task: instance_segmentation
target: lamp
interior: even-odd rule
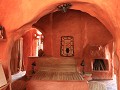
[[[81,65],[83,68],[82,73],[85,74],[84,68],[85,64],[84,60],[82,60]]]
[[[42,33],[41,36],[41,45],[44,41],[44,37]]]
[[[32,66],[32,74],[35,74],[35,70],[34,67],[36,66],[36,62],[35,61],[31,64]]]
[[[64,4],[57,6],[58,10],[63,12],[67,12],[67,11],[72,5],[69,3],[64,3]]]
[[[3,30],[3,26],[0,25],[0,30]]]

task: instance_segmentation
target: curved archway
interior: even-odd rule
[[[114,25],[111,19],[109,14],[104,10],[102,9],[102,5],[101,7],[94,2],[93,3],[86,0],[86,2],[81,0],[79,1],[73,0],[69,1],[73,4],[72,5],[71,9],[78,10],[85,12],[89,14],[94,17],[96,17],[99,21],[105,25],[105,26],[109,31],[112,35],[114,38],[115,36],[115,30],[114,32],[115,28]],[[15,30],[16,34],[17,33],[21,32],[21,28],[23,33],[27,30],[29,29],[24,30],[26,29],[23,30],[23,28],[27,28],[32,26],[33,24],[39,20],[39,18],[40,18],[49,13],[51,13],[57,10],[57,6],[61,4],[66,2],[67,4],[67,1],[56,1],[58,2],[48,3],[48,5],[46,4],[48,6],[43,6],[45,7],[41,9],[44,11],[42,11],[39,9],[40,7],[37,9],[36,7],[35,11],[39,11],[39,13],[38,13],[33,17],[31,16],[32,19],[30,21],[28,17],[26,20],[26,22],[20,22],[21,26],[18,27],[18,28],[12,30]],[[17,29],[17,32],[16,30]]]
[[[40,19],[35,25],[41,27],[46,33],[50,33],[45,36],[45,38],[49,38],[49,41],[48,39],[44,39],[46,40],[45,47],[46,48],[45,51],[46,55],[50,55],[55,57],[59,57],[60,55],[60,39],[61,37],[66,35],[67,36],[73,36],[75,41],[74,42],[74,47],[75,45],[74,52],[74,57],[81,58],[76,62],[80,63],[76,65],[78,65],[78,67],[80,67],[81,59],[83,59],[83,55],[84,49],[86,45],[95,46],[94,48],[99,46],[100,45],[102,49],[101,51],[103,50],[107,43],[108,44],[113,38],[109,31],[105,28],[103,24],[102,24],[95,18],[88,14],[84,12],[82,12],[78,10],[73,10],[71,9],[66,12],[67,13],[61,13],[63,12],[59,11],[52,13],[52,21],[51,18],[51,14],[48,14],[41,18]],[[86,62],[88,63],[87,60],[91,62],[90,57],[89,59],[85,59],[85,58],[89,56],[85,56],[84,58]],[[99,53],[100,56],[96,56],[100,58],[102,57]],[[52,35],[50,37],[50,34],[52,31]],[[54,48],[50,48],[51,45]],[[51,28],[51,23],[53,23],[52,26]],[[52,37],[52,41],[50,41],[51,39]],[[103,56],[103,58],[107,58],[105,57]],[[105,40],[105,42],[103,42],[104,40]],[[98,49],[97,53],[99,51]],[[106,36],[101,36],[104,35]],[[85,51],[88,52],[90,51]],[[108,37],[109,39],[107,39]],[[47,42],[48,40],[48,44]],[[90,47],[89,49],[91,49]],[[94,52],[93,54],[95,54]],[[88,53],[87,55],[89,55]]]
[[[14,12],[9,14],[14,18],[9,17],[5,18],[5,21],[4,19],[2,23],[6,28],[7,30],[12,31],[16,31],[14,30],[18,29],[24,25],[29,23],[29,25],[32,23],[36,22],[37,20],[48,13],[52,12],[52,11],[56,10],[56,8],[59,4],[68,2],[68,1],[67,0],[47,1],[49,0],[45,1],[47,2],[39,1],[39,4],[38,2],[38,0],[34,0],[36,1],[31,1],[28,3],[27,1],[21,2],[22,6],[18,5],[18,6],[16,5],[20,3],[18,3],[15,5],[14,6],[18,7],[15,9],[10,8],[11,10],[9,11]],[[113,16],[108,13],[109,12],[108,10],[104,10],[104,8],[107,6],[98,4],[103,2],[101,1],[96,1],[80,0],[71,0],[69,1],[70,3],[74,4],[72,5],[72,9],[76,9],[80,10],[84,12],[86,12],[95,17],[105,25],[108,29],[113,34],[114,31],[112,30],[114,29],[113,20],[111,20],[110,16]],[[20,10],[19,14],[19,18],[20,17],[22,17],[23,20],[21,22],[20,18],[18,20],[18,17],[16,17],[16,13],[15,15],[14,13],[19,12],[17,11]],[[15,25],[13,24],[17,21],[18,23]],[[26,7],[26,5],[29,5],[29,7]],[[109,4],[111,3],[105,2],[108,4]],[[11,23],[11,25],[6,24]],[[40,2],[42,4],[40,5],[39,5]],[[19,6],[22,8],[18,8]],[[7,12],[4,14],[8,14]],[[9,22],[12,20],[13,22]],[[8,22],[6,23],[6,20]],[[35,8],[33,7],[36,6]],[[14,2],[13,4],[15,4]]]
[[[31,26],[32,26],[33,22],[34,23],[40,18],[48,13],[52,12],[56,7],[58,5],[62,3],[68,2],[68,0],[56,0],[58,1],[52,0],[42,1],[36,0],[28,2],[27,0],[22,2],[18,1],[20,2],[15,1],[11,0],[7,3],[12,3],[14,4],[11,4],[11,8],[6,10],[5,15],[5,16],[3,16],[1,20],[2,20],[2,25],[5,26],[7,32],[7,36],[9,36],[11,33],[18,35],[18,37],[21,35],[27,30],[25,26],[25,29],[24,30],[22,29],[24,25],[28,26],[27,28]],[[72,5],[77,5],[72,7],[74,8],[71,9],[76,9],[80,10],[84,12],[86,12],[95,17],[105,25],[112,34],[114,37],[115,33],[113,30],[115,29],[115,23],[113,22],[114,20],[109,17],[114,17],[114,14],[110,15],[109,10],[103,10],[102,5],[98,4],[103,2],[101,1],[97,1],[99,2],[92,0],[94,1],[80,0],[70,0],[69,2],[75,3]],[[1,4],[5,5],[5,6],[9,5],[4,3],[6,3],[5,0],[3,0]],[[19,11],[19,17],[18,17],[16,17],[18,14],[17,13],[20,9],[20,13]],[[75,4],[79,4],[78,3],[84,6],[82,7],[78,5]],[[9,13],[10,17],[4,17],[7,15],[8,15]],[[16,7],[13,11],[12,6]],[[23,20],[22,21],[20,20],[21,18],[19,19],[20,16]],[[33,7],[36,6],[36,7],[34,10]],[[15,26],[14,23],[15,23],[18,22]],[[103,6],[104,8],[108,6]],[[26,8],[26,4],[28,5]],[[15,35],[14,40],[16,37]],[[11,18],[12,15],[13,18]],[[7,45],[9,46],[8,48],[11,46]],[[18,4],[21,3],[20,5]],[[41,5],[38,4],[40,3]],[[18,7],[20,6],[21,8]],[[3,12],[4,14],[4,9]],[[8,33],[11,32],[10,34]],[[14,3],[12,2],[16,2]],[[17,5],[16,3],[17,2]],[[9,24],[10,23],[12,24]]]
[[[71,9],[78,10],[83,11],[81,12],[86,12],[87,13],[94,17],[95,17],[104,25],[105,25],[106,28],[110,31],[114,38],[114,32],[113,29],[114,31],[114,26],[110,18],[110,17],[107,12],[103,9],[102,10],[102,6],[101,8],[100,6],[93,3],[87,2],[88,1],[84,2],[80,1],[82,2],[77,1],[75,2],[73,1],[75,0],[71,1],[72,6]],[[44,14],[43,17],[45,15],[49,13],[51,13],[57,10],[57,5],[60,5],[57,3],[55,3],[53,7],[55,8],[50,11]],[[37,19],[37,20],[43,16],[41,16],[37,15],[40,17],[38,18]],[[49,8],[48,6],[46,9]],[[61,3],[63,2],[58,2]],[[52,5],[51,6],[52,8]]]

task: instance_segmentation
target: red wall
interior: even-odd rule
[[[32,31],[30,31],[26,33],[23,37],[23,58],[25,66],[26,69],[27,67],[26,68],[28,61],[27,63],[28,57],[29,56],[33,55],[32,54],[32,36],[31,38],[32,34]]]
[[[58,12],[52,13],[54,14],[49,14],[41,18],[35,25],[38,29],[39,28],[45,37],[44,38],[44,51],[46,56],[60,57],[60,52],[61,36],[73,36],[74,38],[74,57],[76,58],[78,67],[79,67],[81,62],[84,58],[83,56],[84,54],[83,52],[85,45],[106,45],[111,39],[112,41],[112,36],[108,31],[96,18],[92,17],[86,13],[84,13],[79,11],[71,10],[70,10],[66,13]],[[29,55],[27,56],[30,56],[30,52],[34,52],[32,51],[30,51],[32,46],[30,45],[34,42],[32,41],[34,32],[31,31],[30,34],[26,34],[28,35],[24,41],[28,47],[29,51],[27,51]],[[85,63],[89,72],[91,71],[91,62],[89,57],[84,57],[88,59],[86,59]],[[110,75],[112,75],[112,74],[107,73]],[[80,66],[80,70],[82,69]],[[27,40],[31,39],[30,40],[30,41]],[[111,79],[112,76],[110,76]],[[111,71],[110,73],[112,73]],[[26,58],[27,60],[27,57]]]
[[[37,47],[39,46],[37,46],[38,42],[37,37],[36,39],[34,35],[37,34],[37,30],[33,28],[31,30],[24,35],[23,36],[23,58],[25,66],[26,69],[28,62],[28,57],[31,56],[37,56],[37,54],[36,49],[38,51]]]
[[[73,36],[74,38],[74,57],[78,58],[82,58],[83,46],[84,43],[88,43],[93,45],[98,44],[104,45],[105,44],[112,39],[112,37],[110,33],[108,31],[96,18],[92,17],[86,13],[85,13],[78,11],[73,10],[69,10],[67,13],[57,12],[45,16],[38,21],[38,23],[36,23],[36,26],[44,31],[45,38],[44,41],[44,48],[45,54],[49,56],[60,57],[60,44],[61,36]],[[87,39],[87,40],[84,39],[88,38]],[[86,24],[86,29],[85,27]]]

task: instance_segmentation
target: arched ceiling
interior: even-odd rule
[[[31,25],[37,21],[38,19],[47,14],[55,10],[57,6],[58,5],[62,3],[68,2],[68,0],[44,0],[46,1],[40,0],[1,0],[0,7],[0,12],[1,10],[0,17],[0,24],[4,26],[7,32],[13,32],[20,29],[24,25]],[[112,34],[113,36],[117,34],[116,32],[118,31],[120,27],[119,28],[120,22],[120,18],[119,13],[120,7],[118,6],[119,0],[69,0],[69,2],[73,4],[72,7],[72,9],[80,10],[84,12],[86,12],[95,17],[105,25]]]
[[[57,11],[53,13],[50,13],[46,15],[41,18],[34,24],[33,23],[33,27],[36,27],[37,28],[45,34],[49,36],[49,35],[51,32],[52,31],[52,35],[55,35],[59,36],[59,34],[61,35],[64,35],[60,32],[62,32],[62,29],[65,33],[63,34],[68,35],[73,32],[74,30],[74,33],[78,30],[78,33],[76,34],[81,33],[86,33],[88,34],[81,34],[83,35],[78,34],[83,37],[85,36],[86,37],[86,38],[87,39],[83,38],[83,40],[92,45],[104,45],[108,44],[112,39],[113,41],[113,38],[111,34],[103,24],[99,22],[100,21],[90,15],[86,13],[79,10],[76,10],[70,9],[65,13],[64,13],[61,11]],[[70,28],[73,28],[72,26],[74,26],[74,28],[72,32],[72,29]],[[55,34],[53,34],[55,31],[57,32]],[[66,33],[66,31],[67,29],[68,30],[67,32],[69,33]],[[79,27],[79,31],[77,28],[77,27]],[[59,31],[59,33],[58,35],[57,31],[58,33]],[[48,37],[46,36],[45,36],[46,38]],[[74,35],[74,34],[70,34],[73,35]],[[72,24],[71,22],[72,20]],[[86,36],[84,35],[88,35]]]

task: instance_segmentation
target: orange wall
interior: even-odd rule
[[[79,11],[71,10],[70,10],[66,13],[59,12],[55,12],[54,14],[47,15],[40,19],[36,25],[38,28],[42,28],[42,30],[44,30],[45,39],[44,40],[44,48],[45,54],[51,56],[60,57],[60,44],[61,36],[73,36],[74,38],[74,56],[77,58],[82,58],[83,47],[83,43],[84,44],[88,43],[93,45],[95,44],[99,44],[103,45],[105,44],[112,39],[112,37],[110,33],[108,31],[96,18],[92,17],[89,15],[85,13]],[[85,40],[85,39],[87,35],[87,40]],[[86,26],[86,31],[85,28],[85,24]]]
[[[84,45],[90,44],[91,45],[106,45],[111,39],[112,41],[112,37],[111,35],[108,31],[96,18],[92,17],[86,13],[85,13],[78,11],[73,10],[69,10],[67,13],[57,12],[56,12],[52,14],[47,15],[41,18],[35,25],[37,27],[41,30],[43,31],[45,37],[44,40],[44,51],[46,56],[49,56],[60,57],[60,48],[61,36],[73,36],[74,38],[74,56],[75,58],[79,58],[77,64],[80,65],[80,64],[83,59],[83,55]],[[30,32],[26,34],[24,38],[26,38],[24,42],[26,43],[23,43],[29,47],[24,47],[26,51],[26,48],[28,53],[27,55],[25,60],[29,59],[27,57],[31,55],[30,52],[34,52],[29,48],[31,48],[34,41],[33,38],[34,40],[33,36],[35,32],[31,31]],[[85,62],[89,69],[87,71],[91,72],[91,61],[89,61],[89,56],[87,61],[85,61]]]
[[[33,28],[31,28],[30,31],[29,31],[24,35],[23,36],[23,56],[25,67],[25,69],[28,63],[28,57],[31,56],[37,56],[38,52],[37,54],[38,50],[38,40],[35,36],[35,34],[40,35],[37,33],[37,29]]]
[[[28,58],[28,56],[32,56],[32,40],[33,42],[32,37],[32,31],[30,31],[26,33],[23,37],[23,58],[25,66],[26,69]]]

